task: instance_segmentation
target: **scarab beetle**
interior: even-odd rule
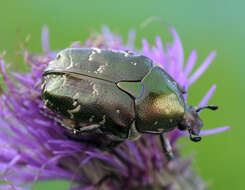
[[[202,122],[197,113],[202,109],[207,108],[215,110],[218,106],[207,106],[199,108],[195,108],[186,104],[183,97],[185,92],[171,76],[162,68],[153,64],[152,60],[144,56],[127,51],[118,51],[94,48],[70,48],[60,51],[54,60],[50,62],[43,74],[42,89],[42,99],[45,105],[51,110],[64,118],[63,125],[68,131],[78,135],[82,133],[94,132],[99,131],[116,141],[132,140],[136,139],[145,133],[155,134],[159,134],[161,138],[164,151],[172,158],[172,153],[171,148],[167,140],[164,136],[165,132],[178,128],[181,130],[188,130],[190,135],[190,139],[194,141],[202,140],[199,133],[202,126]]]

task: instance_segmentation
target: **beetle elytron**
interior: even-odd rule
[[[168,73],[158,66],[154,66],[153,62],[148,58],[142,55],[138,55],[128,51],[118,51],[93,48],[71,48],[64,50],[57,54],[55,60],[51,61],[43,74],[42,91],[42,99],[47,107],[64,118],[63,125],[66,129],[74,134],[86,133],[99,131],[116,141],[122,141],[126,139],[133,140],[138,138],[144,133],[159,134],[161,137],[163,148],[169,157],[172,157],[171,148],[167,140],[164,136],[165,132],[178,128],[181,130],[188,130],[190,135],[190,139],[194,141],[201,141],[199,133],[202,126],[202,122],[197,114],[201,109],[208,108],[213,110],[217,109],[217,106],[206,106],[197,109],[191,106],[186,105],[183,98],[184,91]]]

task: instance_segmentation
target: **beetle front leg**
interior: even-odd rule
[[[93,125],[88,125],[80,128],[79,131],[79,133],[89,133],[93,132],[102,126],[97,124],[91,124]]]
[[[170,161],[174,159],[175,158],[173,153],[172,148],[170,144],[168,139],[166,137],[164,133],[163,132],[160,136],[160,138],[163,150],[165,154],[168,161]]]

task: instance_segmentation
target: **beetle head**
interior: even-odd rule
[[[219,107],[210,105],[206,106],[197,108],[197,109],[191,106],[189,106],[187,105],[184,116],[183,115],[183,120],[180,122],[179,127],[180,130],[185,130],[187,129],[189,133],[191,141],[197,142],[201,140],[201,138],[199,135],[201,129],[203,125],[203,123],[201,119],[199,118],[198,111],[199,113],[202,109],[206,109],[206,108],[211,110],[215,110]]]

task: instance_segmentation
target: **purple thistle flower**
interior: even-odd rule
[[[100,150],[90,143],[90,137],[86,138],[82,141],[75,141],[70,139],[65,136],[61,127],[52,119],[41,114],[40,109],[44,107],[40,97],[40,89],[42,74],[43,70],[51,60],[55,58],[57,52],[50,51],[49,39],[49,35],[47,27],[43,27],[42,38],[43,55],[33,54],[25,50],[23,54],[24,58],[30,67],[30,71],[24,74],[16,73],[8,73],[5,68],[6,64],[3,59],[0,60],[1,72],[6,84],[6,88],[0,97],[0,144],[1,148],[0,157],[0,170],[1,174],[0,179],[3,181],[7,180],[17,186],[23,185],[27,189],[31,188],[33,183],[38,180],[52,180],[56,179],[69,180],[71,185],[70,189],[75,190],[91,190],[95,188],[108,189],[172,189],[176,190],[181,189],[193,189],[197,190],[205,189],[205,184],[190,168],[190,160],[182,160],[175,145],[177,140],[182,136],[186,136],[186,133],[178,130],[171,131],[167,135],[178,159],[168,162],[163,154],[160,142],[158,137],[151,135],[145,135],[136,141],[128,141],[116,148],[109,151]],[[192,75],[191,72],[197,59],[196,50],[192,51],[188,59],[186,64],[184,64],[184,55],[182,45],[179,36],[173,28],[169,28],[174,40],[174,42],[163,47],[160,37],[156,37],[156,41],[154,46],[150,46],[145,38],[143,41],[143,46],[141,51],[134,48],[135,31],[129,31],[128,42],[125,46],[120,36],[112,34],[108,27],[102,27],[102,35],[93,35],[86,41],[85,45],[75,42],[70,47],[94,47],[125,50],[130,50],[140,52],[162,66],[187,91],[189,86],[194,83],[207,68],[211,64],[216,52],[212,52],[198,69]],[[204,106],[211,97],[215,89],[214,84],[201,101],[199,106]],[[225,131],[230,127],[224,127],[201,132],[202,136]],[[21,189],[10,184],[0,185],[0,189]]]

